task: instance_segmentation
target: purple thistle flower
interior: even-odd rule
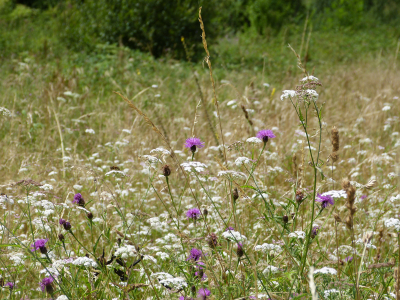
[[[52,293],[53,289],[52,284],[54,280],[54,278],[50,277],[46,277],[40,282],[40,286],[43,292],[46,290],[48,293]]]
[[[345,258],[345,261],[348,263],[352,261],[353,259],[353,257],[351,256],[349,256]]]
[[[258,138],[264,142],[264,144],[267,143],[269,138],[273,138],[277,137],[273,134],[272,130],[262,130],[258,132],[256,136]]]
[[[324,196],[320,194],[318,194],[316,200],[314,201],[322,203],[321,208],[322,206],[322,210],[323,209],[330,205],[334,205],[334,199],[330,196],[328,195]]]
[[[60,226],[61,225],[64,225],[67,221],[66,220],[61,218],[59,221]]]
[[[201,215],[201,214],[200,210],[196,208],[191,208],[193,209],[189,209],[186,213],[187,218],[190,219],[194,219],[194,220],[198,219]]]
[[[190,254],[188,258],[187,259],[187,260],[191,260],[198,261],[201,257],[203,255],[201,250],[194,248],[192,248],[190,252]]]
[[[70,230],[72,226],[71,226],[70,222],[65,222],[63,225],[64,229],[68,231],[69,230]]]
[[[198,294],[203,300],[207,298],[206,297],[211,295],[211,292],[206,288],[200,288],[198,292]]]
[[[234,231],[235,229],[234,228],[229,226],[229,227],[226,228],[225,231]]]
[[[73,199],[72,203],[75,203],[79,205],[80,206],[84,207],[85,205],[85,201],[80,193],[78,193],[74,195],[74,201]]]
[[[203,142],[198,138],[194,137],[190,138],[188,138],[185,143],[185,147],[190,149],[193,153],[195,153],[197,148],[203,148],[205,143]]]
[[[5,287],[9,287],[10,291],[11,291],[16,287],[14,283],[10,282],[8,282],[3,286]]]
[[[48,239],[39,239],[34,242],[34,244],[31,244],[32,249],[30,250],[33,252],[37,250],[39,250],[43,253],[47,253],[45,245],[47,243]]]
[[[319,226],[314,226],[312,229],[311,234],[311,238],[315,238],[317,235],[319,230]]]
[[[367,195],[363,195],[359,198],[362,200],[366,199],[367,197]]]

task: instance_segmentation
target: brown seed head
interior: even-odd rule
[[[64,241],[65,238],[63,234],[60,234],[59,233],[58,238],[60,241]]]
[[[166,165],[162,167],[162,172],[165,177],[167,177],[171,175],[171,170],[169,166],[167,165]]]
[[[343,222],[342,221],[340,217],[339,214],[335,213],[333,214],[335,221],[339,223],[339,222]]]
[[[233,200],[236,201],[239,197],[239,193],[237,188],[234,188],[233,192],[232,193]]]
[[[296,197],[296,201],[299,203],[301,203],[303,201],[304,197],[304,195],[302,191],[301,190],[297,190],[296,192],[296,196],[294,197]]]
[[[331,130],[332,153],[333,152],[338,152],[339,150],[339,134],[338,130],[334,125]]]
[[[215,248],[219,245],[218,240],[218,238],[216,234],[214,233],[210,233],[207,239],[208,244],[210,248],[214,249]]]

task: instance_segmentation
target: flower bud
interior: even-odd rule
[[[282,218],[284,224],[287,224],[289,220],[288,216],[286,215],[285,214]]]
[[[72,226],[71,226],[70,222],[65,222],[63,225],[64,229],[68,231],[69,230],[70,230]]]
[[[65,238],[63,234],[60,234],[59,233],[58,238],[60,241],[64,241]]]
[[[304,195],[302,191],[301,190],[297,190],[296,193],[296,197],[295,195],[296,200],[299,204],[303,201],[304,197]]]
[[[165,177],[167,177],[171,175],[171,170],[169,166],[168,165],[165,165],[164,167],[163,165],[162,172]]]
[[[93,214],[90,212],[88,213],[87,214],[87,218],[90,220],[94,219],[93,218]]]
[[[238,189],[236,188],[234,188],[232,195],[234,201],[236,202],[236,201],[239,197]]]

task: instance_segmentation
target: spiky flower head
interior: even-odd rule
[[[203,255],[201,250],[194,248],[192,248],[190,252],[190,254],[188,258],[187,259],[187,260],[191,260],[198,261],[202,256]]]
[[[73,199],[72,203],[75,203],[79,205],[80,206],[84,207],[85,205],[85,201],[80,193],[78,193],[74,195],[74,201]]]
[[[256,136],[261,140],[266,144],[270,138],[274,138],[277,137],[273,134],[272,130],[262,130],[258,132]]]
[[[193,209],[189,209],[186,213],[187,218],[190,219],[194,219],[194,220],[198,219],[201,215],[201,214],[200,210],[196,208],[191,208]]]
[[[192,138],[188,138],[185,143],[185,147],[190,149],[193,153],[197,151],[195,150],[198,148],[203,148],[205,143],[200,140],[201,139],[194,137],[190,137]]]
[[[53,284],[54,278],[52,277],[46,277],[40,282],[40,286],[43,292],[46,291],[50,294],[52,294],[54,290],[53,288]]]
[[[64,229],[68,231],[69,230],[71,229],[72,225],[71,226],[70,222],[65,222],[63,225]]]
[[[243,245],[240,241],[237,245],[237,249],[236,253],[237,251],[237,255],[240,259],[244,254]]]
[[[34,242],[34,244],[31,244],[32,249],[30,250],[33,252],[37,250],[40,250],[41,253],[46,254],[47,252],[46,246],[45,246],[48,240],[49,239],[39,239]]]
[[[166,165],[162,167],[162,172],[165,177],[167,177],[171,174],[171,170],[169,166],[167,165]]]
[[[8,287],[10,290],[11,291],[15,288],[15,284],[12,282],[7,282],[4,286],[4,287]]]
[[[206,299],[208,298],[206,297],[211,295],[211,292],[206,288],[200,288],[198,292],[198,294],[200,298],[200,299],[204,300]]]
[[[320,202],[322,205],[321,204],[322,210],[330,205],[334,205],[334,200],[331,196],[327,195],[324,196],[320,194],[318,194],[316,199],[315,200],[316,202]]]

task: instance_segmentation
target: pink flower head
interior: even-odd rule
[[[277,137],[273,134],[272,130],[262,130],[258,132],[256,137],[263,141],[265,143],[267,143],[269,138],[273,138]]]
[[[197,151],[195,150],[198,148],[203,148],[205,143],[203,142],[198,138],[194,137],[190,138],[188,138],[185,143],[185,147],[190,149],[193,153]]]
[[[324,196],[320,194],[318,194],[316,199],[314,200],[317,202],[323,203],[322,204],[322,209],[323,209],[330,205],[334,205],[334,199],[329,195]]]
[[[206,288],[200,288],[198,292],[198,294],[203,300],[207,298],[206,297],[211,295],[211,292]]]
[[[194,219],[194,220],[198,219],[201,215],[201,214],[200,210],[196,208],[192,208],[187,211],[186,215],[188,219]]]
[[[30,250],[33,252],[37,250],[40,250],[41,251],[46,248],[45,246],[48,240],[49,239],[39,239],[34,242],[34,244],[31,244],[32,249]]]
[[[49,286],[51,286],[54,280],[54,278],[50,277],[46,277],[40,282],[40,286],[43,292],[47,289],[48,289]]]

